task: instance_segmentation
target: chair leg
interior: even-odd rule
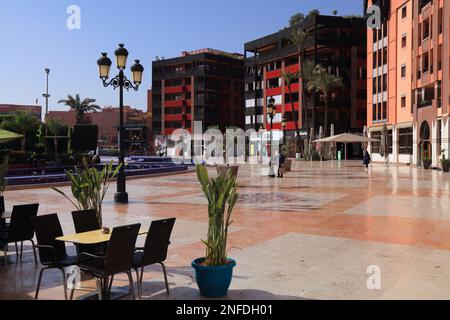
[[[5,244],[4,251],[4,264],[5,270],[7,270],[8,262],[7,256],[8,250],[8,244]]]
[[[140,278],[138,268],[135,268],[136,276],[137,281],[135,282],[137,283],[138,297],[139,300],[142,300],[142,290],[140,282]]]
[[[103,290],[101,280],[100,278],[95,278],[96,281],[98,294],[99,300],[103,300]]]
[[[71,290],[70,299],[72,302],[74,295],[74,294],[76,287],[77,283],[76,282],[76,276],[73,281],[73,285]]]
[[[144,267],[143,265],[141,268],[141,272],[139,281],[141,286],[142,286],[143,282]]]
[[[160,262],[162,263],[158,263],[162,266],[164,275],[165,282],[166,286],[167,294],[170,295],[169,285],[167,275],[166,268],[164,264],[165,263]]]
[[[35,300],[39,299],[38,298],[39,293],[42,279],[43,273],[44,271],[48,269],[49,268],[42,268],[39,275],[37,287],[35,294]]]
[[[35,265],[39,264],[38,263],[37,257],[35,244],[33,240],[30,240],[30,242],[31,242],[34,255]]]
[[[22,262],[23,256],[23,241],[21,242],[20,253],[20,259]]]
[[[134,286],[133,282],[132,273],[130,269],[127,273],[129,280],[130,289],[130,293],[132,298],[132,300],[136,300],[135,294],[134,291]]]
[[[114,279],[114,275],[112,275],[109,280],[109,283],[107,289],[108,294],[110,295],[112,290],[112,287]]]
[[[65,271],[64,268],[60,268],[60,272],[61,271],[63,276],[63,280],[64,294],[65,300],[68,300],[67,289],[67,276]]]
[[[19,257],[19,251],[17,242],[15,242],[16,255],[16,259],[19,260],[20,255]]]

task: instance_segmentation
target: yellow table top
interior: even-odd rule
[[[85,245],[102,243],[109,242],[111,236],[112,230],[111,228],[111,233],[107,234],[102,234],[102,230],[98,230],[84,233],[69,235],[57,238],[56,240],[69,243]],[[148,228],[141,228],[139,234],[140,235],[146,235],[148,232]]]

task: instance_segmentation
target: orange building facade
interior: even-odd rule
[[[389,162],[421,165],[424,158],[431,158],[434,166],[439,167],[442,156],[449,157],[449,141],[450,67],[450,2],[446,0],[392,0],[385,3],[387,13],[379,30],[368,30],[368,71],[368,105],[367,120],[370,137],[380,139],[382,127],[386,122],[389,132]],[[371,143],[370,150],[374,161],[383,161],[379,155],[380,143]],[[368,6],[380,2],[368,0]]]

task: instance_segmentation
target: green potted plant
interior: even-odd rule
[[[425,154],[423,155],[423,159],[422,161],[424,169],[428,170],[429,169],[431,168],[432,163],[432,159],[428,157],[429,156]]]
[[[3,162],[0,166],[0,215],[4,213],[5,212],[4,193],[7,184],[6,175],[8,170],[9,164],[9,155],[5,155],[3,161]]]
[[[99,226],[103,227],[102,214],[102,204],[110,185],[112,179],[116,178],[120,169],[120,165],[113,169],[113,161],[103,167],[103,168],[100,172],[96,167],[90,168],[86,160],[83,160],[83,169],[75,168],[75,171],[66,171],[66,174],[71,184],[72,197],[76,200],[73,200],[61,190],[56,188],[51,188],[66,198],[71,204],[75,206],[77,210],[96,210]]]
[[[445,154],[446,150],[441,150],[442,157],[441,161],[442,167],[443,172],[449,172],[450,170],[450,159],[446,159],[446,158]]]
[[[215,178],[210,178],[206,167],[199,165],[197,167],[197,175],[202,187],[202,189],[208,201],[208,231],[207,240],[202,240],[206,247],[206,256],[193,261],[192,265],[196,272],[196,280],[202,296],[209,298],[218,298],[226,296],[233,277],[233,270],[236,265],[236,261],[228,257],[227,250],[228,231],[232,223],[231,217],[233,210],[238,198],[236,178],[229,170]]]

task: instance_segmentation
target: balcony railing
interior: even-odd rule
[[[418,102],[418,108],[421,108],[431,106],[433,104],[433,100],[429,99],[427,100],[423,100]]]

